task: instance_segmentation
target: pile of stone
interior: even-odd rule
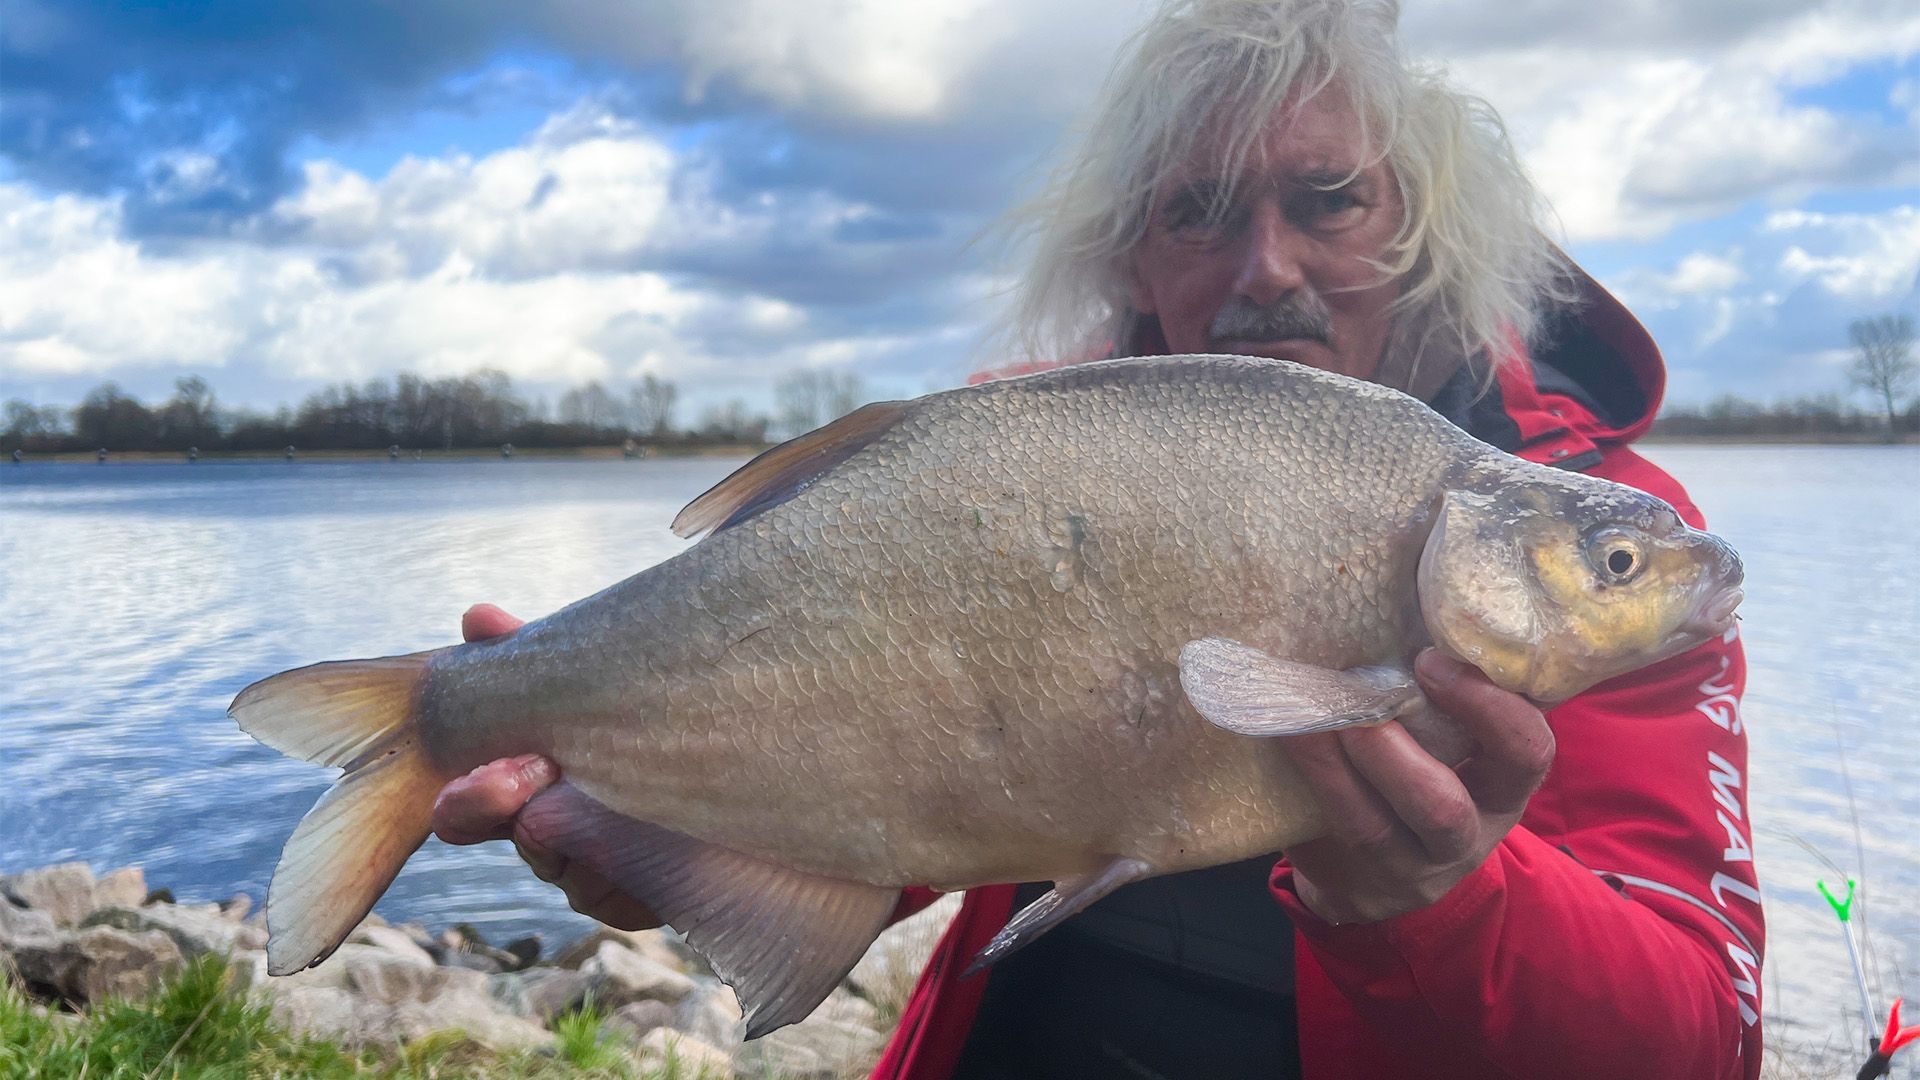
[[[883,1013],[873,999],[898,994],[901,972],[917,966],[932,938],[925,923],[901,925],[807,1021],[743,1044],[741,1013],[732,995],[671,932],[599,930],[544,959],[535,938],[494,947],[468,927],[433,934],[415,924],[392,926],[371,915],[327,963],[294,976],[267,978],[264,917],[243,894],[223,903],[183,904],[149,890],[140,869],[122,869],[97,878],[83,863],[69,863],[0,877],[0,975],[52,1009],[80,1010],[109,996],[131,997],[150,992],[200,954],[224,955],[250,995],[272,1007],[276,1020],[294,1033],[332,1039],[348,1045],[394,1044],[453,1029],[497,1051],[551,1044],[553,1020],[592,1003],[610,1015],[604,1030],[645,1065],[676,1057],[685,1075],[829,1078],[863,1075],[885,1041]]]

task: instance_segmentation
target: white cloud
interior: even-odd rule
[[[1902,206],[1881,214],[1824,214],[1790,210],[1770,215],[1763,227],[1771,233],[1791,235],[1795,241],[1779,256],[1778,268],[1789,283],[1812,281],[1838,299],[1860,303],[1878,302],[1892,305],[1912,296],[1920,279],[1920,207]]]
[[[648,263],[697,251],[827,242],[836,228],[871,215],[871,209],[814,191],[724,207],[711,193],[712,176],[680,160],[656,137],[584,106],[557,117],[526,143],[485,156],[409,157],[377,180],[333,162],[307,162],[304,184],[238,236],[171,244],[163,252],[126,239],[119,201],[66,195],[45,199],[22,185],[0,185],[0,378],[105,375],[142,368],[193,370],[246,366],[282,380],[359,380],[408,370],[435,377],[492,368],[534,383],[569,384],[592,378],[620,380],[648,370],[680,381],[694,405],[705,396],[764,390],[774,375],[796,364],[874,363],[931,344],[952,351],[952,326],[885,332],[820,328],[807,309],[787,298],[675,275]]]
[[[1737,260],[1737,251],[1730,257],[1719,257],[1701,253],[1690,254],[1682,259],[1668,280],[1667,286],[1677,292],[1690,294],[1724,292],[1747,279]]]
[[[1793,102],[1795,88],[1828,80],[1861,63],[1908,58],[1920,50],[1920,8],[1830,0],[1797,13],[1780,4],[1742,14],[1729,6],[1680,26],[1652,13],[1604,11],[1614,25],[1586,41],[1585,21],[1601,8],[1564,2],[1532,5],[1516,22],[1534,28],[1531,37],[1493,37],[1500,47],[1469,49],[1458,34],[1422,22],[1435,55],[1450,59],[1463,82],[1488,98],[1501,111],[1532,174],[1555,207],[1570,240],[1653,239],[1684,222],[1711,218],[1756,199],[1782,204],[1833,187],[1909,185],[1920,181],[1920,155],[1913,154],[1914,130],[1888,127],[1874,118]]]
[[[90,374],[171,361],[182,356],[206,357],[212,366],[220,366],[245,338],[238,324],[244,290],[242,267],[232,261],[202,258],[153,260],[120,236],[117,202],[66,195],[42,200],[18,185],[0,185],[0,373],[41,374]]]
[[[327,161],[307,162],[305,186],[272,209],[269,220],[306,243],[337,250],[353,259],[355,271],[373,278],[423,273],[457,257],[499,276],[528,276],[619,264],[641,251],[655,234],[668,199],[675,161],[667,147],[627,123],[596,112],[584,119],[568,114],[552,121],[527,144],[483,157],[405,158],[379,183]]]

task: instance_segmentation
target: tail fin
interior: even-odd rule
[[[445,781],[429,760],[414,725],[416,692],[431,652],[378,659],[324,663],[285,672],[246,687],[228,709],[241,728],[259,741],[290,756],[344,768],[345,774],[301,821],[286,845],[270,885],[266,910],[269,932],[268,971],[281,976],[312,966],[329,956],[368,912],[429,833],[434,796]]]

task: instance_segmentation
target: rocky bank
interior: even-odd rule
[[[941,912],[928,912],[891,929],[842,985],[808,1020],[747,1044],[735,996],[671,932],[600,930],[549,953],[533,937],[495,946],[464,926],[433,933],[416,924],[391,925],[371,915],[326,964],[289,977],[266,976],[264,917],[244,894],[222,903],[176,904],[165,890],[151,891],[140,869],[129,868],[96,877],[84,863],[69,863],[0,876],[0,975],[52,1009],[80,1010],[106,997],[144,995],[203,953],[225,955],[252,997],[271,1007],[276,1020],[293,1032],[356,1046],[400,1043],[453,1029],[498,1051],[552,1043],[551,1021],[590,1002],[608,1015],[607,1029],[631,1036],[631,1052],[645,1065],[672,1055],[708,1076],[778,1076],[792,1080],[865,1075],[941,922]]]

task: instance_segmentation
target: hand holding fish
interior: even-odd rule
[[[1435,708],[1456,722],[1475,745],[1474,756],[1455,770],[1434,759],[1399,722],[1297,737],[1291,744],[1293,759],[1331,824],[1331,835],[1294,845],[1286,854],[1296,870],[1295,887],[1303,905],[1333,923],[1375,922],[1432,905],[1480,865],[1518,821],[1530,796],[1544,779],[1554,756],[1554,739],[1542,713],[1522,696],[1499,689],[1477,670],[1429,650],[1418,656],[1414,671],[1422,689]]]
[[[490,762],[445,785],[434,805],[432,821],[434,833],[449,844],[466,845],[509,838],[538,878],[561,887],[574,910],[618,929],[635,930],[661,926],[662,919],[598,874],[569,859],[565,851],[517,815],[527,803],[559,780],[559,767],[548,758],[532,754]],[[504,636],[524,623],[491,604],[478,604],[462,615],[462,638],[469,643]]]

